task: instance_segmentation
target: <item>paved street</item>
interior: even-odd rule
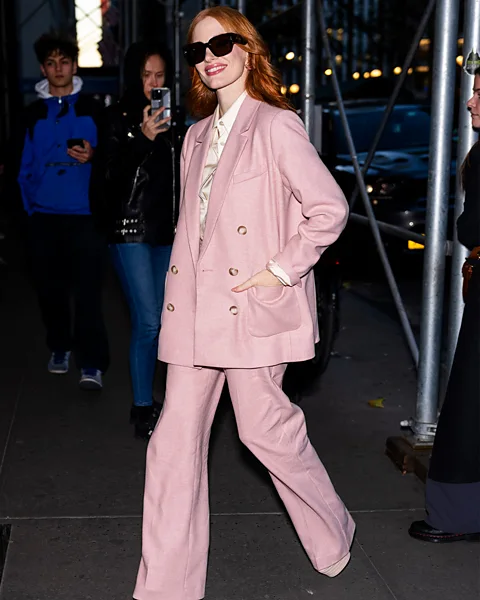
[[[413,475],[403,476],[384,454],[386,437],[399,433],[399,421],[413,414],[415,395],[415,373],[396,319],[356,290],[346,288],[342,297],[342,324],[335,355],[326,374],[308,397],[302,400],[311,438],[340,494],[352,512],[358,526],[351,565],[340,577],[330,580],[313,571],[264,471],[239,443],[227,396],[218,411],[211,449],[211,486],[212,542],[206,600],[299,600],[313,598],[332,600],[474,600],[480,597],[480,545],[463,543],[440,546],[426,545],[410,539],[406,531],[411,521],[423,517],[423,484]],[[107,286],[106,301],[113,360],[101,395],[88,395],[77,390],[77,372],[56,378],[45,371],[48,358],[34,297],[22,275],[14,272],[8,276],[0,304],[0,329],[2,333],[0,395],[0,524],[11,524],[11,534],[0,592],[0,600],[130,600],[139,558],[145,444],[133,439],[127,416],[131,399],[128,374],[128,318],[124,302],[113,277]],[[384,397],[384,408],[372,408],[367,401]]]

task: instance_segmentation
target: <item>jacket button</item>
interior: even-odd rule
[[[229,309],[232,315],[237,315],[238,313],[238,307],[234,306],[231,306],[230,309]]]
[[[171,268],[171,272],[174,274],[178,274],[178,269],[174,264]]]
[[[247,231],[247,228],[244,226],[239,226],[237,230],[237,232],[241,235],[246,235]]]
[[[230,268],[229,270],[229,274],[232,276],[237,276],[238,274],[238,269],[234,268]]]
[[[174,305],[170,303],[168,303],[166,308],[167,308],[168,311],[173,312],[175,309]]]

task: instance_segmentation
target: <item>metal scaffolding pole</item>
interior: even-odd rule
[[[237,0],[237,8],[239,12],[245,15],[246,13],[246,0]]]
[[[462,295],[462,280],[461,269],[468,250],[458,242],[456,232],[456,221],[463,210],[464,196],[460,175],[460,166],[463,162],[470,149],[477,139],[477,135],[472,128],[469,114],[466,108],[466,103],[472,94],[474,76],[463,70],[462,75],[460,96],[457,156],[457,171],[456,192],[454,216],[454,224],[451,284],[450,295],[450,304],[448,324],[448,332],[445,382],[448,378],[454,355],[464,307]],[[463,33],[464,33],[463,62],[464,66],[471,51],[478,51],[480,47],[480,0],[466,0],[465,4]]]
[[[332,57],[332,53],[329,39],[326,28],[325,15],[322,0],[317,0],[316,5],[319,25],[323,43],[328,61],[332,69],[332,81],[337,101],[338,108],[355,174],[375,242],[399,316],[413,359],[417,363],[419,354],[417,345],[392,269],[381,237],[379,228],[361,172],[353,139],[346,113],[335,67]]]
[[[315,55],[316,45],[315,0],[304,0],[303,5],[303,43],[302,96],[302,109],[305,126],[310,139],[313,139],[314,131],[315,86]],[[334,66],[332,63],[331,67],[333,70]]]
[[[454,105],[457,38],[458,34],[459,0],[438,0],[436,14],[432,90],[432,120],[430,142],[430,155],[426,223],[426,243],[425,247],[420,349],[416,412],[414,420],[411,425],[417,441],[430,441],[435,434],[439,393],[440,353],[442,337],[442,322],[445,269],[445,259],[449,188],[451,173],[451,151]]]
[[[131,42],[134,43],[138,41],[139,28],[138,23],[138,5],[137,0],[133,0],[131,10]]]
[[[177,110],[180,106],[181,100],[181,62],[182,58],[181,51],[181,29],[183,14],[180,8],[180,0],[174,0],[173,6],[174,18],[174,57],[175,75],[174,80],[175,102]]]

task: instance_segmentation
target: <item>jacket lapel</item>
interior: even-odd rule
[[[205,231],[200,257],[204,254],[209,244],[225,199],[233,173],[249,138],[249,129],[261,103],[248,96],[244,100],[224,148],[215,173],[210,195]],[[205,144],[207,148],[204,154],[204,159],[201,170],[203,170],[209,145],[209,141]],[[197,214],[197,231],[199,231],[199,218]],[[210,123],[210,130],[213,123]]]
[[[184,196],[186,216],[187,231],[190,248],[194,265],[198,263],[200,236],[200,202],[199,193],[204,169],[210,144],[214,115],[205,120],[205,125],[198,133],[194,143],[195,144],[190,162],[186,179]]]

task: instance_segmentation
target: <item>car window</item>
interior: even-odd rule
[[[378,146],[378,150],[403,150],[420,146],[428,146],[430,131],[430,117],[428,113],[419,108],[395,109],[391,115]],[[383,111],[362,112],[346,113],[357,152],[368,152],[372,143],[383,116]],[[334,112],[334,135],[337,154],[348,154],[348,148],[338,112]]]

